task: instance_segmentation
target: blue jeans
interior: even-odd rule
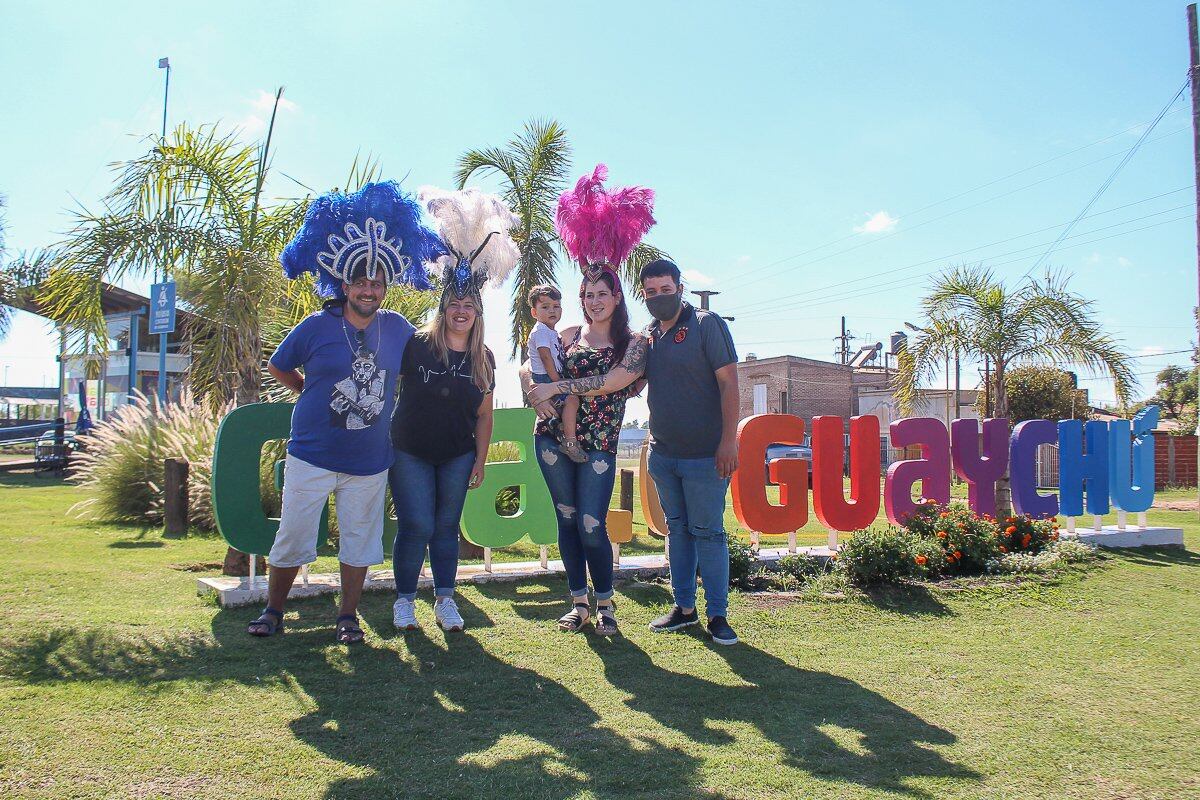
[[[393,551],[393,566],[398,598],[411,600],[415,598],[419,574],[428,550],[436,597],[453,596],[458,563],[459,527],[470,475],[475,459],[475,453],[469,452],[437,466],[409,453],[396,450],[394,464],[389,473],[389,482],[397,515],[398,528]]]
[[[616,459],[614,454],[587,450],[588,462],[575,464],[559,450],[557,439],[539,434],[535,439],[537,459],[555,505],[559,531],[558,543],[571,595],[575,598],[586,598],[588,594],[587,578],[590,571],[597,601],[612,598],[613,553],[606,526],[607,514],[615,480]]]
[[[696,604],[696,574],[698,569],[705,588],[707,617],[727,615],[729,575],[729,553],[723,521],[729,479],[718,476],[714,457],[685,459],[672,458],[651,450],[647,466],[657,489],[668,527],[670,574],[675,603],[682,608],[694,608]]]

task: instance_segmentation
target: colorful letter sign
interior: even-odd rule
[[[850,531],[867,527],[877,516],[880,505],[880,442],[878,417],[871,415],[853,417],[850,421],[850,500],[845,499],[842,478],[842,466],[845,453],[842,418],[834,416],[814,416],[812,442],[814,462],[813,481],[813,497],[815,514],[826,528],[838,531]]]
[[[944,504],[949,502],[950,490],[950,446],[949,435],[944,424],[937,418],[910,418],[891,422],[890,435],[893,447],[920,446],[922,458],[895,462],[889,467],[884,493],[885,511],[890,522],[899,525],[916,507],[911,495],[913,486],[917,481],[921,481],[921,498]]]
[[[922,497],[948,503],[951,466],[968,484],[968,503],[977,514],[994,513],[994,486],[1008,465],[1015,511],[1041,518],[1060,513],[1074,517],[1087,513],[1107,514],[1111,503],[1124,512],[1142,512],[1152,505],[1155,484],[1153,431],[1159,411],[1151,406],[1131,421],[1023,421],[1007,436],[1008,421],[1000,419],[954,421],[951,434],[937,418],[915,418],[893,421],[890,430],[892,447],[920,447],[921,458],[897,461],[888,468],[882,492],[887,518],[897,524],[915,508],[911,489],[920,480]],[[557,541],[557,515],[535,458],[532,409],[497,409],[492,442],[515,442],[519,460],[489,463],[482,487],[468,492],[462,520],[466,537],[480,545],[497,549],[527,538],[539,545]],[[213,507],[218,527],[230,545],[245,553],[268,553],[279,525],[263,513],[259,491],[259,463],[264,442],[288,437],[292,404],[266,403],[239,407],[224,418],[217,435],[212,476]],[[791,533],[808,523],[809,462],[803,459],[766,459],[770,444],[803,445],[805,422],[792,414],[749,416],[738,427],[739,467],[732,479],[734,512],[747,529],[768,534]],[[835,531],[854,531],[872,524],[879,511],[881,444],[877,417],[855,416],[849,423],[850,498],[845,498],[843,478],[847,464],[842,418],[821,415],[812,421],[812,485],[814,512],[824,526]],[[1038,494],[1037,448],[1058,443],[1061,496]],[[663,536],[666,527],[647,471],[644,462],[639,472],[643,507],[649,531]],[[516,516],[500,516],[495,507],[500,490],[518,486],[522,497]],[[629,518],[613,512],[614,540],[627,540],[632,531]],[[779,504],[768,501],[767,482],[779,484]],[[385,542],[395,534],[395,520],[386,520]],[[321,541],[327,531],[322,520]]]
[[[1012,435],[1010,447],[1010,483],[1014,508],[1017,513],[1039,518],[1046,518],[1056,515],[1060,509],[1056,495],[1040,495],[1037,490],[1038,485],[1036,463],[1038,446],[1057,442],[1056,424],[1048,420],[1028,420],[1017,424]]]
[[[495,410],[492,443],[511,442],[517,444],[520,460],[487,463],[483,484],[467,493],[462,519],[464,535],[472,542],[480,546],[496,548],[508,546],[527,536],[535,544],[552,544],[557,542],[558,534],[557,519],[550,494],[540,470],[534,459],[534,441],[532,432],[535,420],[535,411],[525,408]],[[500,490],[513,486],[520,487],[520,506],[515,516],[500,516],[496,510],[496,501]],[[556,457],[566,457],[556,452]]]
[[[1159,407],[1149,406],[1136,414],[1133,420],[1114,420],[1109,423],[1109,488],[1113,505],[1125,512],[1140,512],[1148,510],[1152,506],[1154,491],[1154,439],[1152,432],[1157,425],[1159,417]]]
[[[1009,462],[1008,419],[988,419],[983,422],[982,453],[978,421],[973,419],[958,419],[951,423],[951,448],[956,475],[968,482],[968,505],[981,515],[985,514],[996,515],[994,484],[1003,476]]]
[[[735,514],[747,529],[769,534],[785,533],[797,530],[807,522],[808,461],[801,459],[774,459],[765,467],[767,449],[771,444],[802,445],[804,437],[804,423],[799,417],[787,414],[755,415],[741,421],[738,430],[739,468],[733,476],[732,491]],[[779,505],[772,505],[767,497],[764,470],[769,470],[771,481],[779,485]]]

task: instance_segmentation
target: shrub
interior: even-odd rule
[[[960,504],[942,506],[929,502],[921,505],[904,520],[904,526],[910,532],[924,539],[938,543],[941,549],[937,556],[940,573],[982,573],[988,562],[1000,555],[997,525],[988,519],[976,516],[967,506]]]
[[[778,570],[783,574],[801,583],[805,582],[826,572],[828,568],[828,561],[810,555],[797,553],[786,555],[780,558],[777,563]]]
[[[942,558],[942,550],[936,543],[907,530],[888,527],[858,531],[842,546],[837,555],[837,563],[851,581],[862,586],[882,582],[898,582],[905,579],[922,578],[938,574],[939,568],[938,559]]]
[[[727,537],[730,563],[729,574],[730,585],[737,588],[746,589],[751,587],[752,578],[756,576],[760,569],[758,558],[751,546],[737,538],[730,536]]]
[[[1096,558],[1096,548],[1076,541],[1054,541],[1038,553],[1025,552],[1005,553],[987,563],[987,571],[991,573],[1018,574],[1047,573],[1062,569],[1068,565],[1089,562]]]
[[[134,402],[121,407],[107,420],[99,424],[83,439],[85,447],[73,457],[74,480],[93,491],[93,497],[74,506],[73,510],[111,520],[157,525],[162,523],[164,508],[164,460],[170,456],[189,460],[189,503],[194,522],[201,526],[213,526],[208,480],[211,475],[211,458],[217,427],[227,408],[214,413],[209,407],[196,403],[187,392],[177,401],[164,406],[135,392]]]
[[[1029,553],[1039,553],[1047,546],[1058,539],[1058,527],[1055,518],[1040,520],[1023,515],[1006,517],[1003,522],[997,521],[995,535],[999,550],[1002,554]]]
[[[1098,560],[1098,549],[1094,546],[1075,540],[1056,540],[1050,546],[1065,563],[1084,563]]]

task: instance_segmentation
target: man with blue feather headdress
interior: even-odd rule
[[[270,568],[268,608],[248,626],[250,635],[269,636],[283,629],[283,607],[300,567],[315,561],[320,516],[330,494],[335,494],[340,540],[341,600],[335,635],[340,643],[360,642],[364,636],[357,618],[357,607],[368,568],[384,561],[382,542],[385,492],[393,457],[389,424],[395,400],[397,375],[414,327],[402,314],[380,308],[388,287],[401,281],[422,290],[430,287],[424,264],[447,252],[434,232],[421,222],[421,204],[391,181],[368,184],[356,193],[325,193],[310,204],[300,231],[280,256],[285,275],[294,279],[313,272],[319,293],[327,298],[322,309],[301,321],[286,337],[269,361],[268,371],[281,384],[299,393],[292,419],[285,470],[280,528],[268,558]]]

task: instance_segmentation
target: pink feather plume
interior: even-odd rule
[[[607,166],[598,164],[591,175],[581,176],[573,190],[563,191],[558,200],[555,221],[556,229],[569,255],[583,267],[601,263],[617,267],[625,261],[655,222],[652,214],[654,191],[643,187],[627,187],[609,191],[602,186],[608,175]]]

